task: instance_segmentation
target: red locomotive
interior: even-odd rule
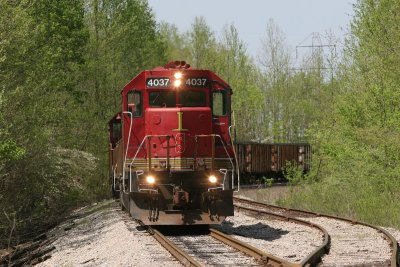
[[[122,110],[109,121],[109,167],[113,194],[119,197],[121,205],[135,218],[149,225],[169,225],[214,224],[221,223],[226,216],[232,216],[234,212],[232,198],[236,165],[231,134],[231,99],[232,91],[228,84],[211,71],[194,69],[183,61],[175,61],[164,66],[142,72],[129,82],[122,91]]]

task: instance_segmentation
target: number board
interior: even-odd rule
[[[149,88],[168,88],[173,86],[173,83],[172,83],[170,78],[162,77],[158,78],[150,78],[146,79],[146,87]],[[209,81],[207,78],[203,77],[189,77],[183,82],[182,86],[187,87],[206,87],[209,85]]]
[[[190,77],[188,78],[187,78],[184,84],[188,87],[207,87],[209,83],[209,80],[207,78],[201,77]]]
[[[146,81],[146,87],[149,88],[162,88],[169,87],[170,85],[170,79],[168,78],[148,78]]]

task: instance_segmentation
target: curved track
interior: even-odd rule
[[[281,220],[292,222],[298,224],[304,225],[319,230],[323,236],[323,240],[322,244],[313,251],[299,263],[292,263],[288,262],[286,266],[315,266],[320,260],[322,256],[326,254],[329,250],[330,241],[330,237],[327,231],[322,227],[314,223],[303,220],[293,217],[265,210],[255,208],[242,205],[235,203],[234,205],[236,209],[258,215],[264,215],[275,218]]]
[[[390,233],[383,229],[379,227],[366,223],[352,220],[345,218],[329,215],[295,209],[284,208],[274,205],[267,204],[251,201],[251,200],[234,197],[234,204],[236,208],[243,209],[250,209],[261,212],[266,212],[276,214],[280,214],[280,216],[308,217],[315,218],[326,218],[344,222],[351,225],[358,225],[368,227],[373,229],[377,232],[383,234],[384,238],[388,241],[391,251],[390,261],[389,259],[387,263],[391,266],[400,266],[400,258],[399,245],[394,237]],[[372,265],[376,265],[375,261]]]
[[[242,266],[263,266],[263,255],[260,251],[237,240],[231,238],[218,231],[211,230],[209,234],[196,234],[166,236],[159,231],[153,229],[155,239],[162,245],[176,258],[185,266],[209,266],[220,265],[225,266],[229,265]]]
[[[211,266],[216,265],[221,266],[225,266],[229,265],[234,266],[303,266],[305,265],[294,264],[273,255],[267,253],[240,241],[214,229],[210,229],[210,234],[193,236],[193,235],[172,236],[167,237],[159,231],[149,227],[148,230],[160,244],[166,248],[169,252],[185,266]]]
[[[167,237],[160,232],[148,226],[148,230],[160,244],[164,246],[169,252],[185,266],[206,266],[213,265],[258,266],[314,266],[319,262],[321,257],[328,251],[329,243],[329,236],[326,230],[319,226],[306,221],[278,214],[258,210],[245,207],[239,207],[248,212],[272,216],[278,219],[308,226],[320,230],[323,236],[323,243],[299,263],[293,263],[281,258],[261,250],[214,229],[210,229],[209,235],[192,236],[194,235],[186,235]]]

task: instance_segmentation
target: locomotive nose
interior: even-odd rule
[[[212,132],[212,120],[211,109],[208,107],[192,107],[188,108],[182,107],[177,107],[173,108],[149,108],[146,112],[150,123],[146,124],[146,135],[155,137],[159,136],[161,138],[152,138],[152,151],[153,155],[164,155],[168,146],[161,141],[164,137],[161,136],[169,136],[170,140],[169,152],[171,157],[183,157],[181,156],[193,157],[194,153],[198,153],[205,154],[204,147],[208,141],[206,140],[200,140],[202,136],[210,135]]]

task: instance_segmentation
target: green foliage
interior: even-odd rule
[[[18,147],[16,143],[13,141],[6,141],[5,143],[3,140],[1,144],[0,142],[0,162],[4,161],[8,161],[10,160],[12,161],[20,159],[24,156],[25,152],[26,151],[22,148]]]
[[[262,177],[262,181],[265,185],[267,187],[271,187],[273,185],[274,179],[275,178],[270,178]]]
[[[301,70],[292,71],[292,59],[285,44],[285,38],[272,20],[268,24],[259,68],[250,57],[234,25],[228,25],[223,29],[222,38],[218,41],[213,31],[202,17],[196,18],[188,32],[180,34],[174,25],[164,23],[158,26],[146,1],[136,0],[59,0],[10,1],[0,0],[0,244],[6,244],[11,233],[23,234],[38,229],[33,226],[51,224],[66,210],[80,203],[106,197],[108,193],[107,160],[107,121],[120,107],[120,90],[137,72],[165,64],[169,60],[185,60],[194,67],[212,69],[233,87],[233,106],[237,138],[243,140],[281,142],[313,141],[314,152],[311,173],[304,175],[296,166],[288,165],[285,169],[286,179],[297,186],[285,204],[345,215],[375,223],[399,226],[399,196],[400,124],[400,53],[399,49],[400,37],[399,25],[400,3],[388,0],[359,0],[355,8],[355,17],[351,27],[352,36],[348,41],[345,59],[337,73],[321,71],[337,67],[335,55],[327,60],[320,49],[315,49],[306,57]],[[383,221],[387,213],[394,214],[390,219]],[[263,179],[264,183],[270,184],[270,179]]]
[[[169,60],[173,60],[186,59],[190,64],[189,53],[189,46],[186,40],[187,40],[186,35],[180,34],[178,29],[175,25],[166,23],[165,21],[160,24],[160,33],[164,42],[166,46],[166,53]]]
[[[165,54],[166,46],[159,32],[151,11],[146,1],[140,1],[136,0],[124,1],[117,0],[111,1],[88,0],[86,4],[88,7],[85,17],[89,31],[89,38],[87,46],[87,52],[85,56],[86,62],[81,89],[87,97],[83,106],[85,112],[81,114],[87,123],[83,125],[84,130],[82,140],[91,140],[82,144],[83,148],[96,154],[101,154],[101,160],[105,163],[104,149],[107,145],[106,125],[109,119],[120,110],[120,92],[124,85],[142,70],[165,64],[167,60]]]
[[[0,0],[0,246],[7,244],[11,235],[13,244],[22,237],[28,237],[57,221],[71,207],[108,196],[107,157],[107,121],[120,107],[120,90],[138,71],[165,63],[165,47],[150,9],[145,1],[136,0],[124,1],[115,0],[109,1],[86,0],[58,1],[41,0],[27,1],[12,1]]]
[[[272,19],[267,24],[266,39],[263,41],[262,52],[259,58],[262,69],[264,79],[260,85],[260,87],[264,95],[263,104],[263,114],[262,121],[264,126],[262,130],[263,141],[274,142],[302,142],[307,140],[306,132],[312,124],[324,119],[325,113],[330,110],[332,103],[331,99],[337,94],[337,88],[334,87],[334,80],[333,69],[338,57],[332,52],[330,56],[325,56],[321,48],[312,48],[311,53],[302,57],[302,64],[294,66],[294,60],[289,52],[289,48],[285,44],[285,36]],[[332,45],[337,41],[332,37],[330,41]],[[330,74],[326,71],[332,69]],[[330,82],[327,78],[329,74]]]
[[[352,36],[348,41],[347,58],[342,67],[341,94],[334,98],[335,105],[330,111],[330,116],[316,125],[309,134],[315,142],[316,154],[314,158],[320,160],[319,174],[320,182],[306,187],[302,192],[289,198],[287,204],[308,208],[330,213],[339,214],[377,224],[400,226],[400,210],[398,204],[400,200],[398,189],[400,185],[399,173],[400,169],[400,92],[400,67],[399,33],[400,17],[396,15],[400,10],[400,3],[396,1],[380,1],[360,0],[355,7],[355,17],[351,26]]]
[[[306,180],[305,175],[303,171],[303,167],[302,166],[298,166],[292,162],[286,162],[283,172],[284,173],[284,177],[289,183],[289,185],[297,185],[301,183],[302,181]]]
[[[246,140],[259,139],[261,123],[263,96],[258,83],[261,79],[261,75],[251,59],[247,54],[245,44],[240,39],[237,31],[234,25],[228,25],[223,30],[223,36],[221,41],[217,42],[213,32],[206,22],[204,18],[198,16],[194,21],[190,30],[186,33],[180,34],[174,25],[162,24],[161,29],[161,33],[168,46],[168,57],[174,59],[184,59],[194,67],[199,68],[209,69],[215,72],[229,84],[233,90],[233,98],[232,103],[236,125],[236,134],[238,139]],[[246,112],[243,112],[243,107],[246,107]]]

